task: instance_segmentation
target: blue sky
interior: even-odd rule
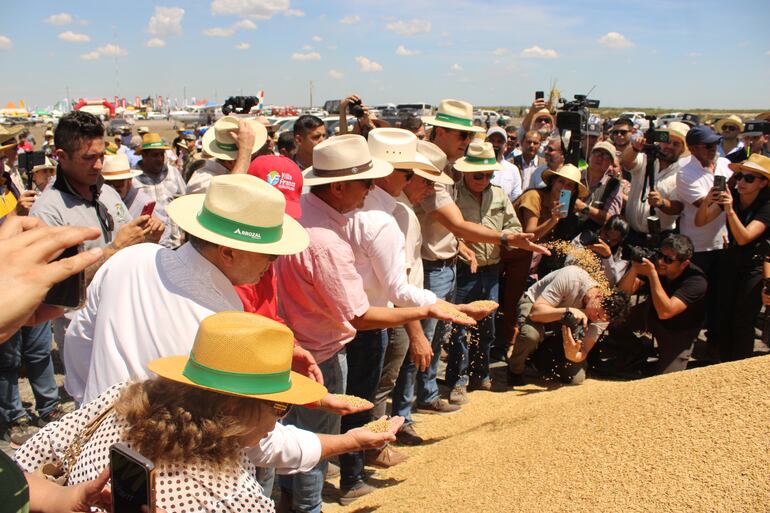
[[[465,99],[479,105],[515,105],[529,103],[536,89],[548,90],[553,79],[565,97],[595,87],[593,94],[605,106],[640,106],[674,108],[770,108],[770,30],[770,1],[693,1],[631,0],[568,2],[541,0],[536,2],[447,0],[246,0],[91,2],[75,1],[37,1],[0,7],[0,65],[4,73],[0,103],[24,99],[29,106],[45,107],[64,97],[68,86],[72,97],[146,96],[193,97],[222,100],[232,94],[253,94],[264,88],[267,104],[309,104],[309,81],[314,81],[314,104],[356,92],[368,103],[422,101],[434,104],[446,97]]]

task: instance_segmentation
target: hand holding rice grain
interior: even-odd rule
[[[456,306],[445,302],[440,302],[432,306],[442,314],[442,319],[461,324],[470,325],[476,325],[475,320],[470,316],[458,310]]]

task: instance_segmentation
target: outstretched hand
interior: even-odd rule
[[[328,394],[321,399],[320,399],[316,405],[317,408],[333,414],[342,415],[347,415],[361,412],[369,410],[373,408],[374,404],[368,401],[364,404],[360,406],[354,406],[344,399],[334,394]]]
[[[535,235],[531,233],[521,232],[513,232],[511,233],[507,233],[506,241],[508,247],[513,247],[540,254],[547,255],[547,256],[551,254],[549,250],[544,246],[536,244],[531,240],[534,239]]]
[[[376,433],[363,427],[356,428],[349,430],[346,434],[353,438],[358,447],[356,450],[364,450],[377,449],[383,447],[388,443],[396,440],[396,434],[405,421],[404,417],[397,416],[388,418],[386,417],[380,417],[388,420],[388,430],[381,433]]]

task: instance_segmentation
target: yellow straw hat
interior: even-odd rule
[[[742,162],[728,164],[729,168],[735,172],[744,171],[752,172],[760,175],[769,180],[770,180],[770,158],[757,153],[754,153],[746,160]]]
[[[556,171],[553,171],[547,168],[542,174],[542,179],[547,182],[548,179],[553,176],[559,176],[574,182],[579,185],[579,197],[583,197],[587,196],[589,192],[586,186],[582,183],[580,170],[575,166],[571,164],[565,164]]]
[[[324,386],[298,373],[291,371],[295,335],[285,325],[256,314],[232,311],[217,313],[206,318],[201,322],[190,354],[160,358],[147,363],[149,370],[164,378],[198,388],[229,395],[293,404],[307,404],[316,402],[328,393]]]
[[[161,138],[160,134],[156,133],[147,133],[142,136],[142,143],[141,147],[134,151],[138,154],[145,150],[168,150],[172,148]]]

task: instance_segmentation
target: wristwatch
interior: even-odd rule
[[[500,239],[500,246],[506,248],[508,247],[508,242],[507,235],[509,235],[505,232],[501,232]]]
[[[580,211],[583,216],[588,216],[590,207],[591,206],[587,205]]]

